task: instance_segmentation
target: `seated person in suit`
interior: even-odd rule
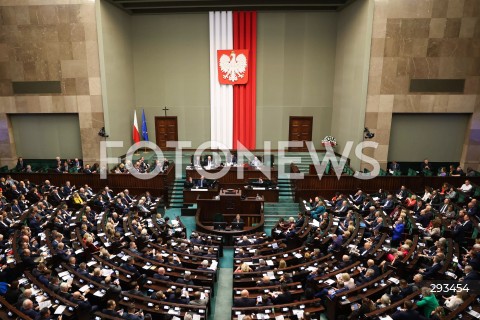
[[[107,303],[107,308],[102,310],[102,313],[115,317],[118,317],[118,314],[116,310],[115,312],[116,304],[115,300],[108,300]]]
[[[393,211],[394,207],[395,203],[394,205],[393,196],[390,194],[389,194],[381,207],[387,214],[391,213]]]
[[[208,158],[204,161],[204,162],[203,166],[209,168],[215,168],[216,166],[215,162],[214,161],[210,155],[206,157]]]
[[[273,304],[279,305],[280,304],[286,304],[291,303],[293,302],[293,298],[290,292],[289,291],[288,287],[286,284],[282,284],[280,288],[282,292],[275,297],[272,293],[273,298],[272,300]]]
[[[33,319],[36,319],[39,314],[38,312],[34,310],[34,308],[32,300],[28,299],[25,299],[22,304],[22,306],[20,309],[21,312]]]
[[[236,155],[230,153],[230,154],[227,155],[226,160],[227,165],[233,165],[237,164],[237,159]]]
[[[270,267],[267,265],[265,260],[264,259],[260,259],[259,262],[259,266],[254,270],[257,271],[266,271],[270,270]]]
[[[189,304],[194,305],[206,306],[208,304],[208,300],[209,298],[208,293],[206,293],[204,294],[205,298],[203,300],[202,298],[202,294],[200,291],[196,291],[194,294],[194,300],[190,300]]]
[[[465,276],[461,278],[460,277],[460,281],[465,282],[463,283],[467,282],[472,281],[472,282],[480,280],[480,275],[476,270],[475,271],[471,265],[467,265],[464,269]]]
[[[136,306],[132,305],[130,307],[129,305],[127,312],[122,315],[123,319],[130,320],[144,320],[143,312],[135,312],[135,307]]]
[[[192,177],[188,177],[185,182],[184,185],[184,189],[190,189],[194,187],[194,183]]]
[[[202,165],[202,161],[200,156],[192,156],[192,161],[191,165],[196,167],[200,167]]]
[[[197,188],[207,188],[209,187],[209,183],[208,180],[206,180],[204,176],[201,176],[200,179],[197,180],[196,185]]]
[[[413,304],[410,300],[406,300],[404,303],[403,308],[401,308],[393,314],[392,313],[391,318],[394,320],[401,320],[420,319],[418,320],[424,319],[428,319],[419,314],[418,310],[413,310]]]
[[[430,164],[428,159],[425,159],[423,163],[421,164],[420,168],[422,172],[431,171],[433,171],[432,166]]]
[[[343,217],[347,214],[349,207],[348,202],[347,200],[343,200],[339,208],[335,210],[335,212],[339,217]]]
[[[194,284],[191,278],[191,272],[186,270],[183,278],[178,278],[176,281],[176,283],[184,284],[189,285],[194,285]]]
[[[26,166],[25,162],[24,162],[22,157],[19,157],[17,161],[17,163],[15,169],[16,171],[21,172],[25,171]]]
[[[168,299],[169,302],[181,304],[189,304],[189,300],[188,293],[185,292],[187,291],[183,291],[182,288],[176,288],[174,292],[170,294],[170,295]]]
[[[423,276],[424,279],[430,279],[434,277],[442,267],[441,263],[443,259],[442,258],[440,255],[436,255],[433,259],[433,263],[432,266],[429,267],[424,269],[419,269],[419,271]]]
[[[252,298],[249,298],[249,294],[248,290],[242,290],[241,293],[241,297],[239,298],[234,299],[233,307],[254,307],[256,304],[256,300]]]
[[[257,281],[257,287],[263,287],[276,285],[274,281],[271,281],[270,277],[266,275],[264,275],[260,281]]]
[[[400,171],[400,163],[399,165],[396,161],[392,161],[392,162],[389,167],[389,172],[390,174],[394,174],[396,171]]]
[[[170,281],[170,277],[167,275],[165,275],[166,271],[164,267],[160,267],[157,269],[157,273],[152,276],[156,279],[167,281]]]
[[[244,220],[240,217],[240,214],[237,214],[235,218],[232,220],[231,227],[233,229],[242,229],[242,224],[244,224]]]
[[[251,162],[251,164],[250,162],[251,166],[255,167],[259,167],[262,166],[262,162],[258,159],[259,158],[255,156]]]

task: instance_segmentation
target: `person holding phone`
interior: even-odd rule
[[[123,316],[124,319],[129,320],[144,320],[143,310],[139,310],[138,312],[135,312],[135,308],[132,304],[132,306],[129,306],[127,312]]]

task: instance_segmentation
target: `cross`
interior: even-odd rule
[[[169,110],[166,106],[162,109],[165,113],[165,116],[167,116],[167,111]]]

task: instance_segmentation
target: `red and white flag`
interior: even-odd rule
[[[134,111],[133,131],[132,136],[134,143],[140,142],[140,134],[139,132],[137,118],[136,111]]]
[[[210,41],[210,64],[211,134],[212,148],[217,148],[223,145],[229,148],[237,149],[240,144],[251,150],[256,148],[256,62],[257,16],[255,11],[217,11],[209,13]]]

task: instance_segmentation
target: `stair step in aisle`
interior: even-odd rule
[[[264,208],[264,216],[265,220],[264,229],[267,234],[268,234],[278,221],[282,217],[287,218],[291,216],[295,216],[298,210],[298,205],[294,201],[294,196],[290,181],[289,179],[278,179],[279,195],[279,202],[273,203],[265,203]]]
[[[176,179],[173,184],[172,189],[172,191],[170,195],[170,207],[173,208],[182,208],[183,206],[183,187],[185,180],[186,179]]]

